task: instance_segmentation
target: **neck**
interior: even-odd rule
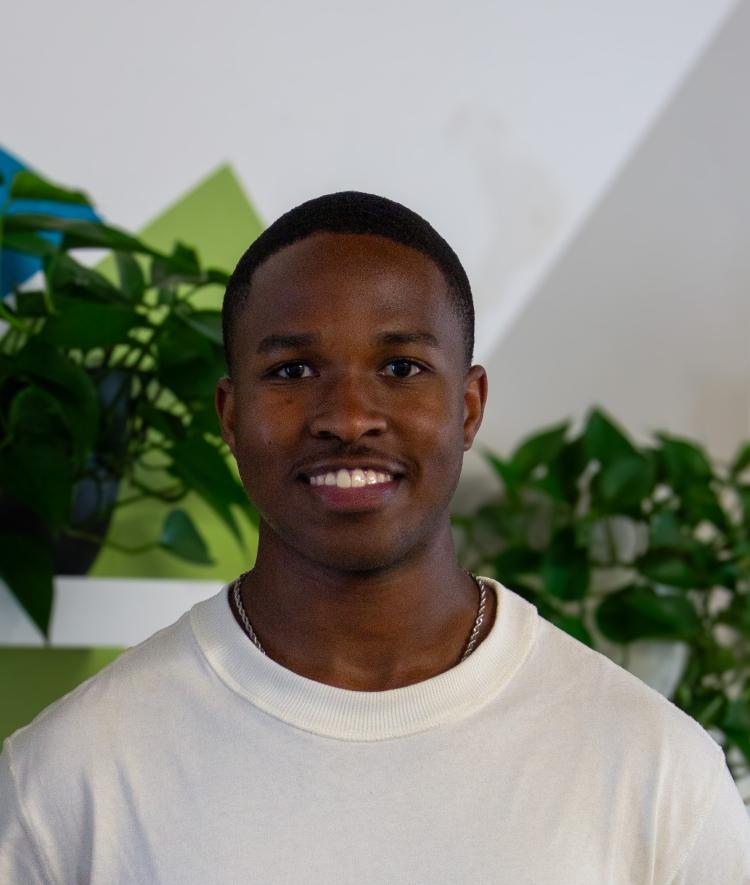
[[[282,543],[263,525],[256,564],[242,583],[242,602],[267,655],[284,667],[313,680],[352,690],[376,691],[400,687],[427,679],[458,664],[477,615],[479,596],[475,582],[457,565],[449,524],[431,542],[404,562],[365,572],[347,572],[325,567],[302,557]],[[489,600],[478,642],[489,632],[494,616],[494,598]]]

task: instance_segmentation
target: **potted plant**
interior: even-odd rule
[[[148,544],[195,563],[211,564],[210,550],[181,503],[189,492],[198,493],[241,542],[236,509],[254,515],[239,481],[229,467],[212,404],[213,384],[224,371],[220,311],[207,301],[207,293],[226,284],[228,273],[203,266],[195,249],[178,242],[168,254],[119,229],[96,221],[64,219],[50,214],[8,214],[6,206],[0,214],[0,246],[3,251],[38,256],[44,272],[38,285],[17,287],[0,305],[4,329],[0,335],[0,576],[46,636],[49,627],[54,574],[85,574],[102,544],[139,552],[107,533],[114,509],[151,497],[170,504],[170,510]],[[24,169],[10,182],[9,199],[48,199],[90,204],[85,194],[56,186]],[[110,251],[112,273],[101,273],[81,261],[81,249]]]
[[[750,442],[741,445],[730,465],[718,467],[697,443],[660,432],[650,445],[638,446],[600,409],[593,409],[578,433],[566,422],[530,436],[507,459],[487,452],[487,459],[499,481],[498,493],[473,513],[454,517],[461,557],[467,568],[496,577],[537,605],[540,614],[592,648],[603,638],[624,648],[638,639],[666,639],[683,643],[687,650],[685,666],[673,693],[673,701],[715,735],[723,745],[732,774],[738,779],[749,772],[750,756]]]

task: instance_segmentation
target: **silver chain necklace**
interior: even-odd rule
[[[466,646],[460,659],[461,663],[474,651],[480,630],[484,620],[486,601],[486,586],[474,574],[468,573],[478,588],[480,597],[477,615]],[[240,588],[243,580],[249,572],[245,572],[236,579],[233,586],[233,594],[235,605],[245,632],[258,650],[265,655],[266,653],[259,639],[252,626],[241,599]]]

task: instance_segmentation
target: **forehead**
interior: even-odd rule
[[[444,321],[449,313],[452,326],[458,324],[449,304],[448,287],[443,273],[433,260],[419,251],[381,236],[362,234],[316,233],[281,249],[260,265],[253,274],[247,312],[253,317],[250,326],[300,322],[318,324],[347,317],[370,321],[375,314],[385,322]]]

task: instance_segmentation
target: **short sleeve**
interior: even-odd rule
[[[724,760],[720,757],[720,769],[717,775],[717,786],[712,804],[700,825],[693,843],[685,846],[685,855],[678,869],[665,885],[750,885],[750,816]]]
[[[22,811],[10,764],[10,749],[6,742],[0,757],[0,883],[24,883],[24,885],[50,885],[51,879],[46,875],[37,850],[29,835]]]

